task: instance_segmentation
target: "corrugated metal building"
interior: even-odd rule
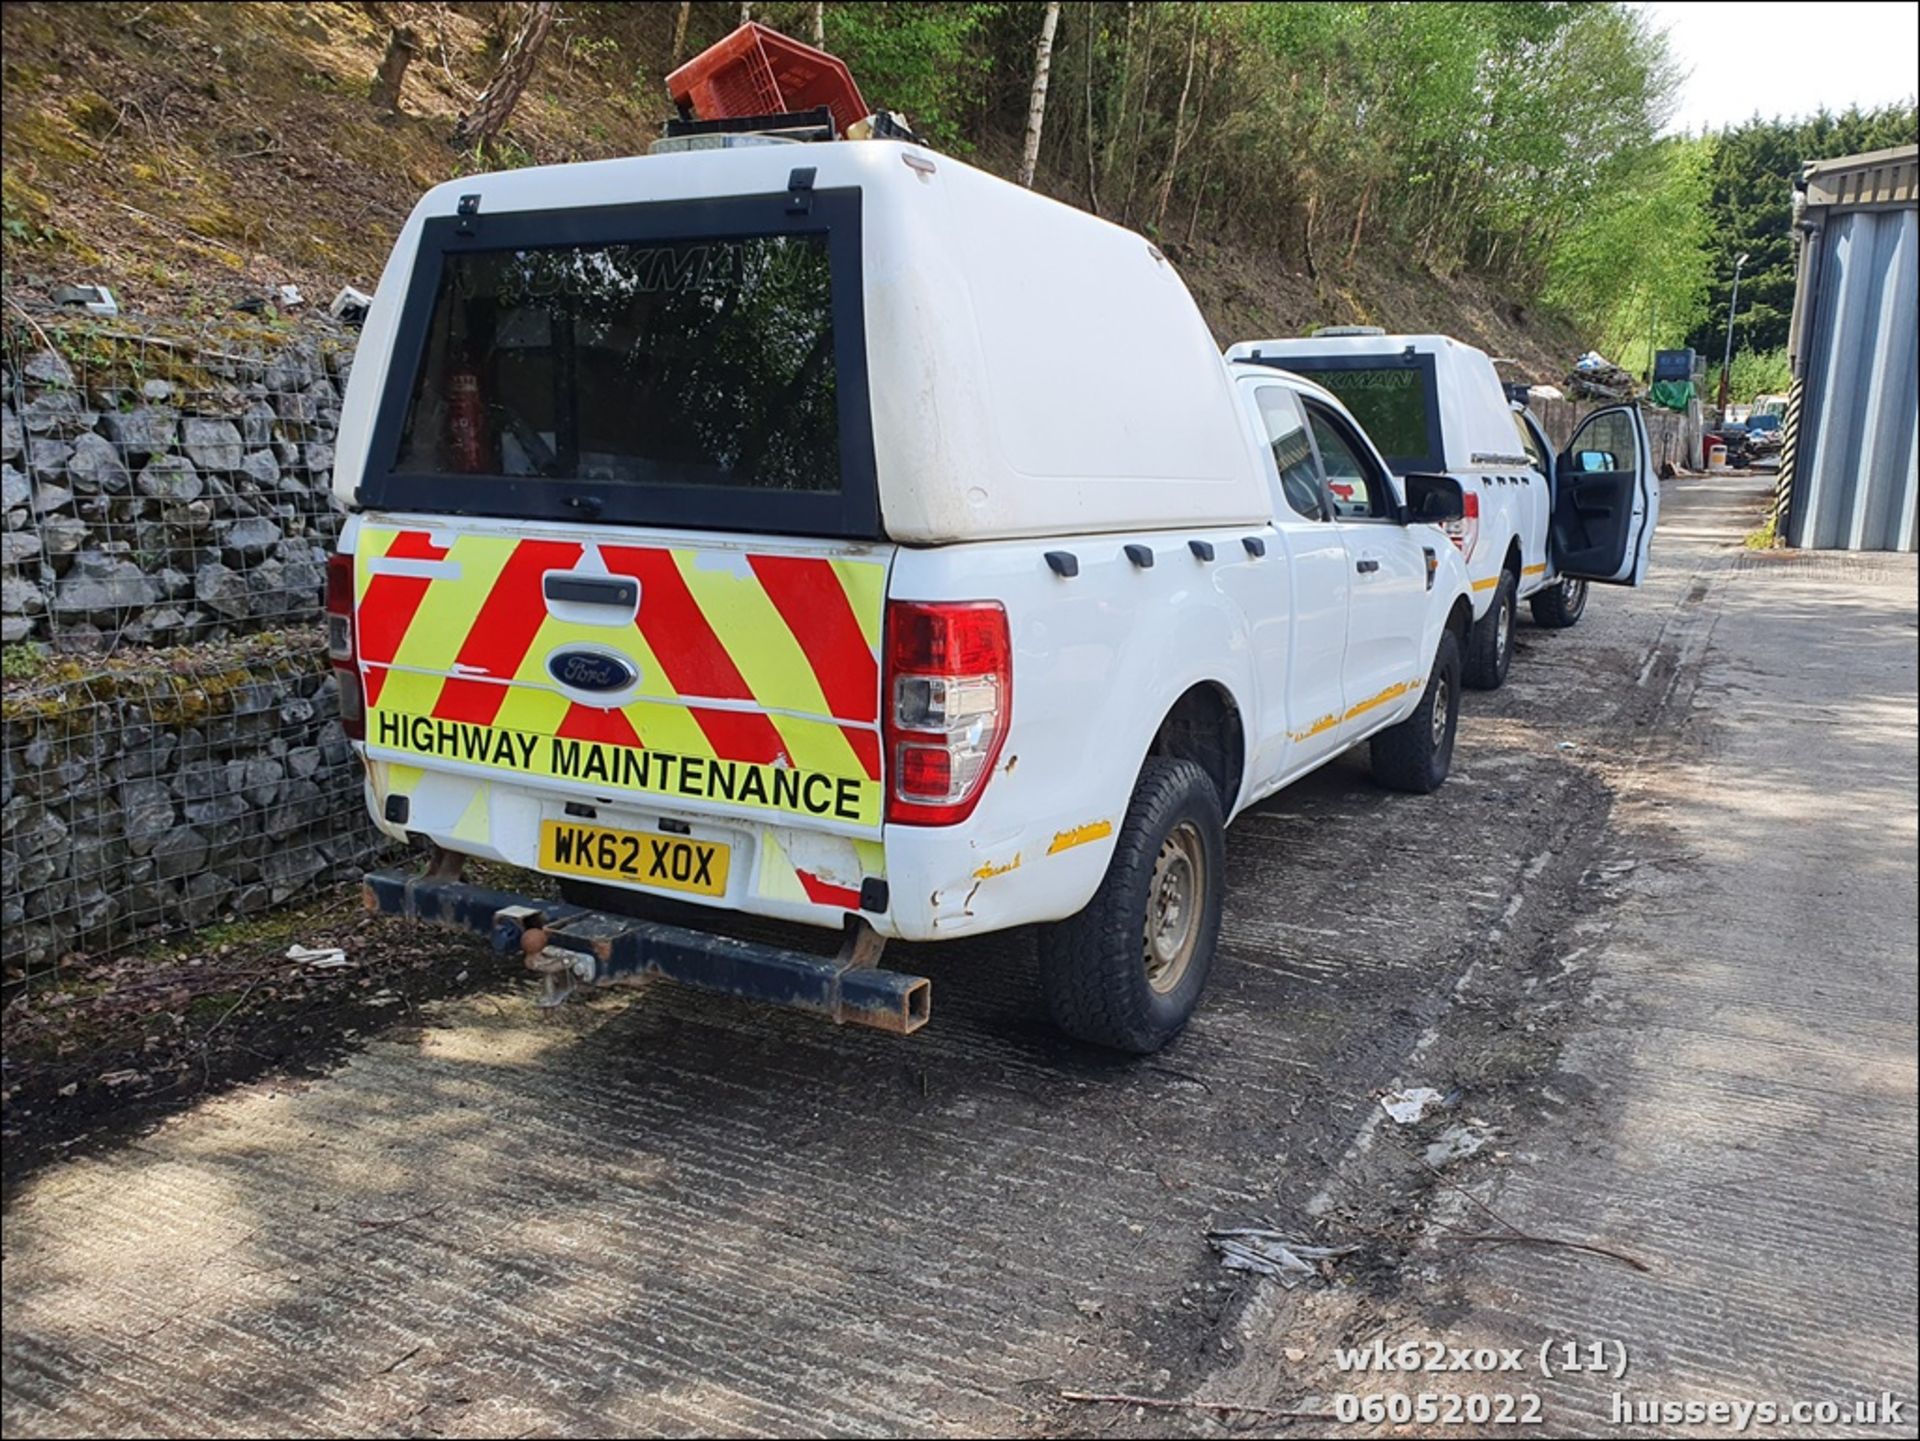
[[[1868,550],[1916,550],[1917,457],[1920,453],[1920,209],[1916,209],[1920,147],[1908,147],[1808,163],[1796,188],[1795,211],[1802,242],[1789,347],[1794,377],[1788,405],[1777,517],[1788,543],[1796,547]]]

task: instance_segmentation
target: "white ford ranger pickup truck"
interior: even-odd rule
[[[1263,367],[1228,367],[1174,269],[1148,240],[916,145],[889,140],[746,144],[464,178],[427,193],[401,231],[365,324],[336,446],[336,497],[351,513],[328,571],[329,645],[378,826],[427,850],[428,868],[369,875],[370,906],[482,932],[547,977],[549,992],[658,977],[903,1033],[926,1021],[930,984],[878,965],[883,947],[1041,924],[1040,975],[1051,1015],[1076,1038],[1137,1053],[1160,1047],[1187,1021],[1206,982],[1220,924],[1227,825],[1237,813],[1345,749],[1367,741],[1381,783],[1424,794],[1448,773],[1471,600],[1465,564],[1441,527],[1463,514],[1459,485],[1440,476],[1394,477],[1341,403],[1319,386]],[[728,912],[826,929],[823,953],[725,934]],[[550,877],[554,898],[464,881],[467,857]]]
[[[1306,338],[1248,341],[1228,348],[1230,359],[1276,366],[1312,378],[1344,400],[1399,475],[1421,472],[1451,475],[1464,486],[1466,516],[1455,528],[1471,577],[1475,622],[1464,655],[1466,684],[1488,690],[1502,685],[1510,668],[1517,603],[1529,599],[1535,622],[1554,629],[1575,625],[1586,607],[1589,582],[1635,586],[1644,580],[1659,509],[1659,488],[1643,419],[1636,405],[1608,406],[1583,418],[1568,448],[1556,456],[1533,415],[1508,399],[1491,359],[1477,348],[1442,335],[1391,335],[1373,327],[1336,327]],[[1348,482],[1334,480],[1336,497]]]

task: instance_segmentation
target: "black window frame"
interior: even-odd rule
[[[1266,449],[1273,461],[1276,510],[1276,518],[1318,524],[1331,523],[1336,517],[1330,506],[1324,475],[1302,395],[1293,387],[1276,378],[1274,382],[1254,382],[1255,411],[1264,432],[1266,428],[1266,415],[1261,397],[1263,392],[1270,389],[1289,398],[1299,416],[1302,432],[1307,442],[1307,458],[1314,472],[1315,497],[1320,513],[1309,517],[1297,509],[1289,499],[1285,489],[1286,479],[1274,450],[1275,443],[1269,435]]]
[[[866,541],[884,538],[874,452],[865,329],[861,189],[849,187],[807,191],[801,207],[793,191],[721,198],[433,217],[424,222],[368,447],[368,465],[354,488],[357,506],[405,512],[677,528],[786,533]],[[704,485],[632,485],[591,479],[400,471],[400,449],[448,257],[485,251],[753,238],[800,234],[823,234],[827,241],[841,489],[832,493]]]
[[[1410,350],[1390,354],[1348,355],[1331,354],[1277,357],[1256,354],[1247,358],[1253,363],[1296,373],[1311,381],[1325,372],[1404,369],[1419,373],[1426,391],[1426,453],[1406,456],[1388,454],[1375,443],[1391,472],[1402,477],[1412,473],[1436,473],[1444,471],[1444,434],[1441,420],[1435,355]],[[1329,385],[1325,387],[1338,398],[1340,393]]]

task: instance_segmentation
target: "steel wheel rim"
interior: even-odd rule
[[[1588,583],[1584,578],[1568,578],[1562,581],[1563,608],[1571,615],[1577,615],[1583,610],[1587,599]]]
[[[1435,676],[1433,682],[1431,720],[1432,742],[1436,752],[1444,746],[1448,725],[1448,713],[1450,702],[1448,678],[1443,674]]]
[[[1189,969],[1200,940],[1200,914],[1208,880],[1206,855],[1199,831],[1191,821],[1183,821],[1163,840],[1150,878],[1143,930],[1143,958],[1148,985],[1157,994],[1167,994],[1178,986]]]
[[[1512,630],[1512,606],[1504,601],[1498,605],[1496,620],[1496,647],[1498,655],[1505,656],[1509,646]]]

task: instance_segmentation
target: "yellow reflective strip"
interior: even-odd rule
[[[1387,688],[1373,696],[1347,709],[1344,719],[1351,719],[1401,696],[1416,688],[1419,683],[1415,681],[1403,681]]]
[[[1102,839],[1112,833],[1111,821],[1100,820],[1057,833],[1048,848],[1048,854],[1055,854],[1074,847]]]
[[[425,774],[423,767],[393,762],[374,762],[369,768],[373,781],[375,793],[383,802],[388,794],[409,794],[420,784]]]
[[[454,838],[479,843],[487,843],[491,840],[489,802],[490,796],[489,787],[484,783],[475,784],[471,799],[450,833]]]
[[[372,579],[370,563],[373,559],[383,557],[400,533],[397,529],[380,527],[363,527],[359,533],[355,554],[355,587],[356,603],[363,597]]]
[[[763,897],[806,903],[809,899],[793,865],[772,828],[763,828],[759,871],[756,892]]]
[[[880,648],[883,624],[887,567],[884,561],[842,559],[830,561],[864,637],[877,656]]]
[[[1472,583],[1472,588],[1476,593],[1492,589],[1498,586],[1500,579],[1499,575],[1485,580],[1477,580]]]
[[[444,683],[444,676],[407,671],[388,670],[379,690],[378,708],[392,713],[429,715]]]
[[[702,566],[695,551],[675,551],[672,556],[695,602],[756,700],[763,706],[818,715],[829,715],[829,706],[809,661],[758,579],[744,564],[736,571],[710,564]]]
[[[1340,719],[1337,715],[1330,714],[1322,717],[1306,730],[1301,732],[1290,732],[1290,738],[1296,741],[1303,741],[1325,732],[1338,724]]]
[[[518,543],[508,536],[464,535],[456,538],[445,560],[460,567],[457,575],[436,577],[428,581],[422,599],[393,658],[395,664],[451,673],[454,663],[471,632],[481,610]]]
[[[1544,563],[1532,565],[1523,567],[1523,574],[1528,575],[1542,574],[1546,571],[1547,567]]]
[[[837,724],[775,714],[767,716],[781,738],[787,758],[799,770],[820,772],[837,776],[850,776],[865,782],[866,774],[844,733]]]
[[[881,790],[877,784],[771,766],[603,742],[557,737],[550,729],[557,718],[549,712],[541,729],[522,729],[500,724],[489,726],[397,714],[375,706],[368,713],[368,730],[374,744],[446,763],[486,767],[509,775],[559,780],[598,796],[616,793],[651,799],[724,803],[749,810],[794,813],[874,828],[881,822]],[[523,704],[566,703],[564,696],[527,691],[513,699]]]
[[[885,845],[880,842],[860,840],[855,840],[854,845],[863,876],[882,877],[886,875]]]
[[[507,686],[507,694],[495,716],[494,725],[528,733],[551,735],[565,718],[570,704],[568,698],[554,691],[521,685]]]

